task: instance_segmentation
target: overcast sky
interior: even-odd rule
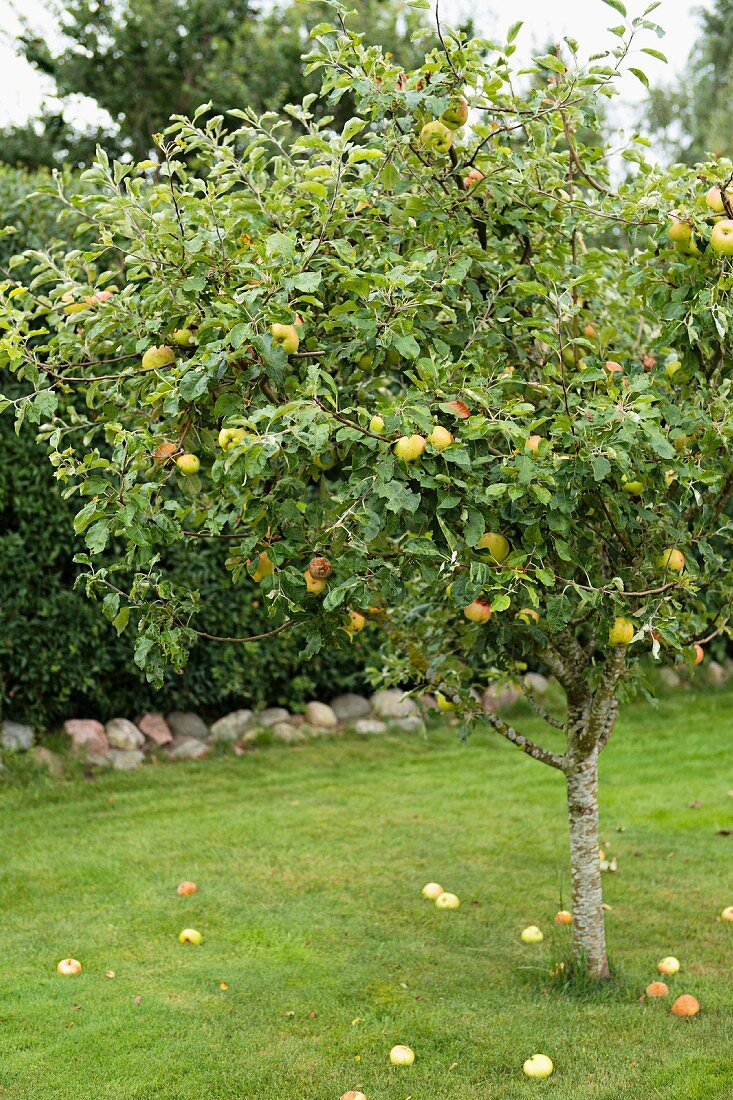
[[[516,20],[523,19],[525,23],[519,42],[523,53],[529,53],[534,46],[543,46],[550,38],[559,39],[567,32],[579,40],[585,54],[607,47],[611,38],[605,30],[609,26],[619,22],[618,13],[599,0],[441,0],[441,14],[448,21],[470,12],[482,33],[499,36]],[[14,54],[12,36],[18,25],[13,9],[17,6],[46,34],[52,26],[40,0],[0,0],[0,26],[5,32],[0,41],[0,70],[3,74],[0,102],[0,123],[20,121],[37,112],[44,98],[51,90],[50,85]],[[696,10],[703,5],[682,0],[664,0],[651,17],[666,28],[665,39],[648,38],[644,43],[665,52],[669,60],[668,67],[644,55],[642,66],[653,82],[680,75],[697,30]],[[623,84],[623,99],[639,101],[644,91],[634,77],[629,76]],[[631,17],[640,13],[647,4],[643,0],[625,0]],[[81,104],[74,113],[90,118],[88,109]]]

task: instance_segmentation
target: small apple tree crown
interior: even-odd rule
[[[441,46],[413,73],[348,31],[346,8],[334,3],[335,21],[314,28],[310,70],[323,72],[322,95],[336,102],[347,90],[357,96],[359,113],[337,133],[313,114],[313,94],[282,118],[233,109],[229,119],[175,118],[158,142],[161,182],[151,182],[147,165],[110,164],[103,150],[84,178],[91,194],[58,198],[100,236],[95,250],[38,255],[29,287],[5,279],[0,359],[24,389],[1,403],[39,427],[64,490],[80,502],[75,528],[86,544],[87,585],[120,631],[133,619],[138,631],[137,661],[158,682],[168,661],[180,667],[207,624],[196,589],[174,588],[160,563],[168,545],[195,537],[221,539],[234,584],[253,584],[246,564],[265,552],[273,566],[258,579],[276,631],[295,628],[302,634],[304,659],[326,645],[349,642],[345,613],[359,607],[384,635],[390,677],[443,687],[471,710],[470,688],[491,671],[510,675],[538,658],[565,680],[620,680],[629,654],[678,652],[728,629],[732,489],[729,259],[708,245],[717,217],[704,199],[710,181],[726,191],[733,174],[718,164],[692,170],[649,165],[635,140],[622,153],[630,173],[613,189],[598,111],[639,38],[657,28],[646,17],[622,19],[606,57],[583,61],[576,41],[533,61],[534,84],[523,93],[511,78],[518,23],[500,47],[439,26]],[[335,579],[321,598],[309,596],[303,576],[315,545],[335,564]],[[393,453],[399,438],[428,438],[438,422],[456,437],[444,450],[429,445],[409,464]],[[63,303],[109,283],[119,292],[69,316]],[[201,468],[188,473],[156,457],[164,444],[197,457]],[[511,550],[500,563],[478,549],[485,532],[502,534]],[[470,623],[462,610],[477,600],[491,605],[491,622]],[[633,624],[631,644],[612,644],[610,633],[619,618]],[[684,554],[684,572],[659,566],[660,554],[671,547]],[[669,241],[670,214],[693,227],[685,242]],[[175,356],[149,367],[148,348],[173,345]],[[244,428],[224,451],[217,442],[221,428]],[[284,346],[273,326],[294,326],[298,337]],[[451,107],[465,98],[471,111],[464,127]],[[685,368],[670,379],[663,368],[672,355]],[[110,547],[123,545],[123,559],[109,559]],[[183,326],[194,339],[175,343]],[[368,428],[377,407],[383,425]]]

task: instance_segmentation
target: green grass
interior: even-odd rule
[[[733,839],[716,833],[733,825],[730,695],[685,692],[654,709],[628,708],[602,762],[602,830],[608,848],[619,859],[619,874],[606,876],[609,939],[616,979],[598,996],[549,989],[548,968],[567,953],[567,932],[553,929],[552,916],[569,899],[562,778],[487,734],[460,745],[447,730],[435,730],[426,737],[323,742],[118,775],[8,786],[0,810],[0,1095],[3,1099],[337,1100],[346,1089],[361,1087],[370,1100],[511,1100],[542,1094],[557,1100],[644,1098],[710,1100],[733,1097],[732,927],[715,920],[721,908],[733,902]],[[676,1020],[665,1003],[639,1002],[661,955],[678,954],[683,967],[671,990],[698,995],[703,1011],[694,1021]],[[461,910],[442,913],[420,897],[420,886],[432,878],[461,895]],[[525,1081],[521,1061],[536,1051],[550,1054],[558,1070],[548,1082]],[[413,1069],[392,1069],[386,1056],[394,1043],[407,1043],[417,1051]],[[73,980],[55,975],[56,961],[69,954],[84,962],[84,974]],[[528,922],[543,926],[547,939],[541,947],[522,947],[517,935]],[[187,925],[202,930],[206,943],[198,948],[179,946],[176,934]],[[174,888],[183,877],[199,882],[199,894],[181,900]]]

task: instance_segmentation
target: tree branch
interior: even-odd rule
[[[539,746],[527,738],[494,714],[487,713],[486,718],[496,731],[517,747],[530,756],[537,760],[561,771],[565,770],[565,757]]]

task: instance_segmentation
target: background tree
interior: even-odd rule
[[[283,121],[241,110],[236,134],[216,120],[176,120],[160,140],[164,179],[151,185],[144,166],[112,165],[104,155],[84,176],[94,193],[68,200],[100,235],[96,249],[39,259],[31,282],[6,288],[2,359],[26,389],[12,404],[19,418],[43,423],[58,478],[79,506],[75,527],[86,543],[87,583],[119,630],[135,629],[137,659],[155,681],[208,631],[196,585],[167,575],[160,555],[196,536],[220,545],[235,584],[258,582],[275,634],[299,638],[303,663],[370,630],[383,639],[387,679],[440,691],[469,723],[480,720],[565,779],[570,820],[574,963],[594,979],[608,976],[598,853],[598,758],[613,729],[619,700],[635,689],[643,654],[678,654],[727,630],[733,454],[727,336],[729,267],[695,171],[654,169],[632,148],[625,155],[636,170],[617,193],[608,188],[605,150],[579,142],[581,129],[598,134],[597,110],[649,20],[627,20],[607,58],[582,64],[571,41],[571,67],[546,54],[534,63],[554,79],[519,95],[511,73],[518,23],[501,49],[447,30],[420,68],[406,75],[394,61],[345,30],[340,8],[336,24],[317,28],[311,67],[325,70],[324,93],[357,95],[359,113],[335,133],[302,106]],[[512,677],[530,661],[551,669],[566,693],[565,714],[546,713],[547,740],[537,744],[496,715],[482,715],[474,696],[488,678]],[[128,559],[112,569],[98,558],[112,539],[125,543]],[[624,232],[618,247],[602,243],[609,222]],[[300,135],[283,144],[294,113]],[[469,102],[476,124],[462,130]]]
[[[727,106],[733,92],[733,0],[715,0],[710,9],[704,8],[699,10],[700,34],[691,51],[683,75],[677,82],[651,89],[645,119],[647,128],[656,134],[659,146],[667,163],[676,160],[691,164],[703,160],[710,155],[730,157],[733,150]]]
[[[111,156],[145,159],[152,149],[151,135],[165,127],[172,114],[191,114],[201,103],[211,100],[213,113],[221,113],[236,105],[248,105],[258,112],[279,111],[285,103],[298,102],[310,91],[318,91],[318,81],[306,78],[301,60],[310,29],[324,18],[325,4],[296,2],[264,13],[250,0],[237,0],[224,4],[217,0],[126,0],[122,3],[68,0],[59,13],[55,2],[47,6],[63,34],[60,49],[53,45],[53,37],[26,20],[17,42],[19,53],[39,72],[52,79],[60,106],[25,124],[9,126],[3,133],[3,161],[32,167],[91,162],[97,144],[102,144]],[[356,28],[364,31],[367,40],[392,50],[402,66],[409,67],[419,59],[410,36],[423,25],[422,15],[397,0],[368,0],[360,5]],[[81,94],[109,116],[109,126],[80,129],[68,121],[68,100]],[[352,97],[347,95],[335,112],[347,118]]]

